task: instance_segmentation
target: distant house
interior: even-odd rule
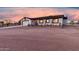
[[[9,20],[3,20],[5,19],[1,20],[0,21],[0,27],[4,27],[2,26],[6,27],[4,26],[9,26],[10,23]]]
[[[73,23],[75,24],[79,24],[79,21],[78,20],[74,20]]]
[[[4,24],[4,20],[0,20],[0,26],[1,28]]]
[[[19,22],[20,25],[27,26],[31,25],[32,26],[38,26],[42,25],[40,26],[53,25],[62,26],[66,24],[67,17],[66,17],[63,15],[56,15],[52,16],[48,16],[40,17],[31,18],[27,17],[23,17]]]
[[[67,20],[67,24],[65,25],[75,25],[79,24],[79,20]]]

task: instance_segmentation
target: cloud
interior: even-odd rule
[[[67,7],[63,8],[65,7],[60,8],[62,7],[54,8],[56,7],[51,8],[53,7],[49,8],[42,8],[44,7],[36,8],[32,7],[34,8],[29,7],[31,8],[27,7],[29,8],[21,7],[17,8],[19,7],[16,8],[13,8],[9,7],[11,8],[5,7],[7,8],[0,8],[0,19],[11,19],[13,21],[17,21],[21,19],[21,18],[25,16],[28,17],[34,17],[47,16],[52,15],[56,15],[60,14],[58,15],[63,14],[69,17],[67,18],[70,19],[75,19],[73,20],[77,19],[78,21],[79,17],[79,9],[77,8],[65,8]]]

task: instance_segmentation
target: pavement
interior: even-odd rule
[[[27,27],[23,26],[25,27],[18,27],[10,28],[0,29],[0,51],[79,51],[79,27],[66,27],[62,28],[58,27]]]

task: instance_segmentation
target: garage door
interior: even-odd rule
[[[24,21],[23,24],[23,26],[28,26],[29,25],[29,21]]]

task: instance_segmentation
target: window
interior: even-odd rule
[[[51,21],[47,20],[45,21],[48,23]]]
[[[43,20],[40,20],[40,23],[43,23]]]
[[[54,23],[58,23],[58,19],[54,19],[53,21]]]

